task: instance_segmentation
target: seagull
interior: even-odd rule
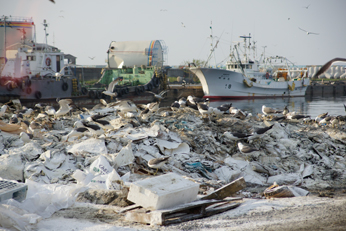
[[[158,98],[156,99],[161,100],[165,98],[162,96],[170,90],[164,90],[162,91],[158,94],[155,93],[151,91],[145,91],[152,94],[153,94],[155,98]]]
[[[33,138],[33,135],[29,133],[23,132],[21,132],[19,137],[20,137],[23,142],[26,143],[30,142]]]
[[[93,121],[102,119],[110,115],[108,114],[95,114],[89,117],[88,118],[87,120],[91,122]]]
[[[151,168],[156,168],[157,170],[155,174],[153,175],[156,175],[158,171],[159,167],[160,168],[168,161],[169,157],[168,155],[167,157],[165,157],[155,158],[148,161],[148,166]]]
[[[253,136],[247,138],[250,140],[251,138],[251,140],[256,138],[262,135],[269,130],[275,125],[274,124],[270,125],[271,126],[256,129],[250,134]]]
[[[308,9],[310,5],[310,4],[307,6],[302,7]]]
[[[230,104],[223,104],[215,108],[213,108],[213,112],[216,114],[224,114],[228,112],[229,114],[229,112],[230,107],[231,109],[232,103]]]
[[[184,27],[185,29],[185,26],[183,22],[181,22],[183,28]]]
[[[147,107],[149,110],[149,111],[154,113],[155,112],[159,109],[159,104],[161,103],[157,102],[152,102],[151,104],[150,102],[147,106]]]
[[[287,106],[285,106],[283,111],[282,114],[285,115],[289,113],[289,110]]]
[[[282,111],[276,110],[272,108],[268,107],[267,108],[264,104],[262,107],[262,110],[263,114],[267,115],[272,114],[278,113],[282,113]]]
[[[98,135],[100,135],[104,134],[104,130],[98,125],[94,124],[90,124],[86,122],[82,122],[82,123],[84,126],[85,127],[93,134],[94,138],[97,138]]]
[[[187,99],[184,97],[183,97],[179,99],[178,102],[179,103],[181,108],[182,108],[186,107]]]
[[[0,110],[0,116],[4,116],[6,111],[8,107],[9,106],[5,104],[5,105],[2,106]]]
[[[180,105],[178,101],[176,101],[172,103],[171,106],[170,105],[172,111],[178,111],[180,109]]]
[[[213,112],[213,109],[207,105],[202,103],[197,103],[198,110],[202,116],[203,117],[204,115],[208,115],[209,119],[210,119],[209,115]]]
[[[139,110],[137,106],[133,101],[129,100],[120,100],[116,102],[113,105],[113,107],[119,110],[124,113],[129,112],[139,112]]]
[[[296,119],[297,120],[302,119],[309,118],[312,116],[300,115],[302,114],[297,114],[293,113],[295,114],[290,114],[286,116],[286,118],[292,120]]]
[[[53,115],[56,117],[62,116],[68,113],[69,113],[72,108],[69,104],[72,104],[73,103],[72,99],[61,99],[57,98],[57,102],[59,103],[60,107],[58,111],[55,111],[57,112]],[[48,112],[47,113],[48,115]]]
[[[298,26],[299,29],[305,32],[306,32],[307,35],[312,34],[319,35],[319,33],[309,32],[299,27]]]
[[[94,60],[95,56],[91,57],[88,57],[92,60]]]
[[[46,106],[45,108],[45,112],[49,115],[55,115],[56,111],[54,107],[52,106]]]
[[[55,4],[55,1],[53,0],[48,0],[51,2]]]
[[[255,151],[259,151],[259,150],[247,145],[245,145],[240,142],[238,142],[238,147],[241,153],[245,154],[255,152]]]
[[[223,136],[224,136],[232,140],[236,140],[245,139],[251,136],[252,135],[241,133],[236,132],[232,133],[227,131],[225,132],[224,132]]]
[[[67,142],[70,137],[77,136],[77,138],[79,138],[88,131],[90,131],[85,127],[77,127],[72,130],[71,131],[66,137],[65,143],[66,142]]]
[[[331,60],[323,65],[319,71],[313,76],[313,78],[317,78],[318,76],[322,74],[326,71],[331,67],[333,63],[338,62],[346,62],[346,59],[344,58],[335,58]]]
[[[111,96],[111,98],[115,97],[119,94],[116,92],[114,92],[114,90],[115,84],[116,86],[119,80],[119,78],[118,78],[114,80],[108,85],[108,89],[105,89],[105,91],[101,92],[106,95]]]

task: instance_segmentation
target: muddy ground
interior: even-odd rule
[[[96,223],[103,223],[141,230],[242,230],[346,230],[346,189],[333,189],[329,190],[311,192],[308,196],[302,197],[266,199],[260,198],[244,198],[239,207],[217,215],[206,218],[190,221],[168,226],[154,226],[124,221],[124,214],[119,214],[120,207],[82,203],[77,203],[73,207],[56,212],[51,218],[61,217],[74,219],[85,220]]]

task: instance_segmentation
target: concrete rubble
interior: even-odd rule
[[[76,185],[84,188],[78,196],[77,201],[125,206],[142,202],[135,200],[127,200],[128,189],[142,181],[149,181],[153,177],[163,177],[171,174],[197,185],[199,198],[208,195],[225,185],[242,177],[245,181],[247,187],[256,187],[267,188],[276,185],[300,188],[299,192],[304,196],[309,191],[332,188],[346,187],[346,123],[339,117],[338,122],[321,124],[312,119],[286,119],[275,121],[275,116],[262,115],[252,115],[245,112],[245,117],[230,113],[204,116],[197,110],[187,107],[174,111],[169,107],[161,107],[155,112],[144,113],[138,109],[130,110],[109,104],[109,106],[96,109],[74,109],[71,115],[67,114],[57,119],[47,115],[39,117],[39,110],[22,118],[28,121],[37,121],[40,125],[39,132],[29,142],[22,139],[18,133],[29,130],[20,123],[10,126],[10,120],[17,111],[8,109],[1,119],[0,134],[0,178],[22,182],[31,181],[42,184]],[[85,120],[93,115],[106,115],[102,120],[107,120],[114,129],[104,129],[104,133],[95,137],[90,130],[78,136],[67,136],[74,128],[75,121]],[[150,168],[147,163],[150,159],[170,156],[166,163],[159,169]],[[265,194],[251,193],[245,188],[237,192],[237,196],[248,197],[265,198]],[[239,149],[238,142],[251,146],[257,151],[247,153]],[[252,133],[257,129],[268,125],[274,126],[266,132],[260,135]],[[235,139],[230,133],[253,134],[251,138]],[[194,188],[190,202],[197,192]],[[99,124],[95,120],[92,124]]]

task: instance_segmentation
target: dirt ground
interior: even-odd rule
[[[78,203],[73,207],[56,212],[52,217],[60,217],[86,220],[97,223],[105,223],[140,230],[243,230],[339,230],[346,230],[346,190],[338,190],[318,191],[312,192],[307,196],[303,197],[264,199],[248,198],[244,198],[241,205],[239,207],[220,214],[205,218],[168,226],[153,226],[124,221],[124,214],[119,214],[120,207],[90,204],[88,203]]]

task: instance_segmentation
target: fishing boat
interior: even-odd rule
[[[13,30],[17,30],[17,33],[20,33],[20,42],[13,43],[5,48],[3,59],[3,64],[0,70],[0,100],[3,102],[13,99],[19,99],[24,102],[27,101],[48,99],[65,98],[81,94],[81,88],[77,78],[73,74],[71,69],[72,65],[65,65],[65,54],[57,48],[47,44],[47,36],[46,29],[48,25],[45,19],[43,24],[46,37],[46,43],[37,43],[35,40],[36,35],[33,34],[35,23],[29,18],[18,18],[12,19],[7,17],[4,19],[10,19],[2,24],[5,26],[5,42],[6,40],[6,35],[12,31],[12,36],[17,34],[13,34]]]
[[[310,81],[307,75],[307,70],[293,68],[288,65],[279,67],[270,67],[267,62],[250,58],[250,49],[256,50],[255,45],[251,46],[250,40],[251,36],[239,36],[244,39],[243,59],[240,58],[240,42],[235,44],[230,55],[230,59],[226,64],[224,68],[217,68],[202,66],[204,67],[198,67],[193,64],[189,64],[189,70],[199,78],[203,89],[204,97],[211,99],[254,98],[283,97],[291,97],[304,96]],[[273,57],[283,59],[283,57]],[[288,63],[286,58],[286,65]]]
[[[163,65],[166,48],[163,41],[159,40],[122,42],[111,42],[107,54],[107,67],[102,70],[102,75],[97,84],[87,85],[75,76],[76,68],[78,68],[75,57],[71,55],[67,55],[57,48],[47,44],[47,30],[48,24],[45,19],[43,23],[46,43],[36,43],[35,24],[31,18],[13,18],[4,16],[0,21],[0,33],[4,38],[5,48],[0,56],[0,102],[7,102],[13,99],[19,99],[23,104],[28,105],[34,104],[38,101],[54,104],[57,98],[71,98],[80,105],[94,105],[98,103],[100,98],[112,100],[111,98],[103,93],[110,83],[116,80],[118,81],[112,92],[117,92],[117,99],[127,98],[139,103],[151,102],[154,98],[153,94],[146,92],[151,91],[156,93],[163,88],[165,80],[164,76],[165,72]],[[6,46],[6,38],[10,41],[12,45]],[[18,42],[14,43],[13,37],[19,37]]]
[[[148,90],[156,93],[167,85],[165,75],[167,70],[163,67],[164,57],[167,49],[163,40],[149,40],[147,41],[113,41],[111,42],[107,51],[106,67],[101,70],[102,74],[99,80],[91,86],[86,86],[90,98],[110,98],[102,94],[102,92],[110,83],[114,81],[116,82],[113,91],[117,93],[117,98],[120,99],[124,98],[131,99],[136,102],[140,103],[153,100],[153,94],[147,93]]]

